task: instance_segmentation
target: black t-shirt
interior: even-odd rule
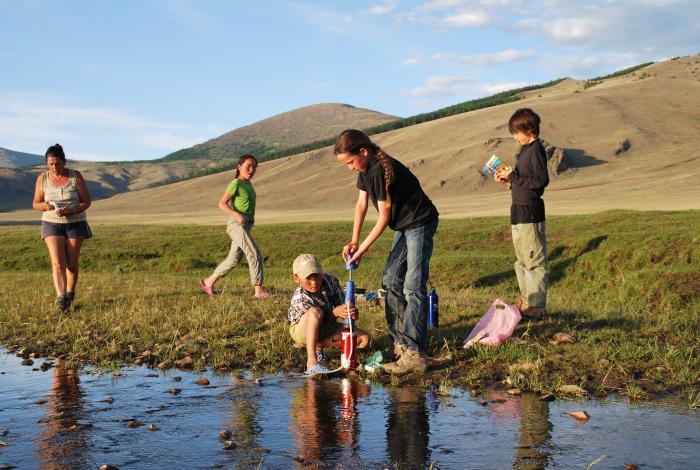
[[[399,231],[419,227],[437,220],[439,214],[435,206],[423,191],[417,178],[400,161],[388,156],[388,160],[392,166],[394,177],[393,181],[389,188],[391,202],[389,226],[392,230]],[[378,201],[387,201],[385,185],[384,168],[381,162],[377,157],[373,157],[370,161],[367,168],[359,173],[357,181],[357,188],[368,193],[374,207],[378,209]]]

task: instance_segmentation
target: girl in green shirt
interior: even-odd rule
[[[240,157],[236,169],[235,178],[228,186],[218,205],[225,212],[230,216],[227,228],[227,232],[232,241],[228,256],[222,261],[208,278],[199,280],[200,287],[207,295],[215,295],[214,284],[239,264],[245,255],[249,266],[251,282],[255,289],[254,297],[261,298],[267,298],[272,295],[264,287],[263,259],[259,249],[251,235],[251,231],[254,221],[256,194],[251,180],[257,169],[257,160],[253,155],[247,154]]]

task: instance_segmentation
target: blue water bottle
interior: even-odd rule
[[[428,328],[439,328],[439,311],[438,296],[434,288],[433,288],[428,295]]]

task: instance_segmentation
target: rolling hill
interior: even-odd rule
[[[230,132],[202,144],[158,160],[133,162],[72,162],[71,166],[80,170],[85,178],[94,199],[104,199],[120,193],[155,187],[189,178],[194,175],[221,171],[222,166],[231,168],[241,153],[250,152],[257,154],[264,149],[282,149],[317,139],[332,137],[348,126],[362,128],[369,127],[397,119],[393,116],[344,104],[318,104],[286,112]],[[34,181],[41,168],[11,170],[0,168],[0,188],[4,189],[7,196],[0,201],[0,211],[6,211],[30,208]],[[44,163],[44,157],[8,151],[8,161],[21,161],[25,165]],[[4,155],[0,151],[0,164]],[[30,188],[25,187],[29,180]],[[33,161],[28,157],[37,157]]]
[[[44,156],[40,155],[25,153],[11,150],[0,147],[0,168],[16,168],[44,163]]]
[[[335,136],[349,126],[362,129],[396,120],[396,116],[385,115],[368,109],[359,108],[346,104],[326,103],[308,106],[276,115],[253,124],[236,129],[201,144],[169,154],[162,160],[204,159],[215,160],[247,153],[261,155],[267,152],[282,150],[310,142]]]
[[[374,136],[373,140],[389,153],[402,161],[414,171],[444,217],[465,217],[481,215],[507,215],[511,197],[504,188],[479,175],[478,171],[492,152],[511,160],[518,147],[506,129],[506,120],[518,107],[531,107],[542,116],[542,138],[552,145],[566,150],[569,169],[553,177],[545,195],[548,214],[588,213],[612,209],[665,210],[700,209],[700,157],[697,125],[700,121],[700,55],[660,62],[621,76],[587,81],[565,80],[551,87],[524,92],[519,101],[452,116]],[[260,164],[254,183],[258,194],[257,220],[262,223],[308,220],[351,220],[356,196],[355,175],[336,162],[330,147]],[[93,223],[188,223],[225,224],[226,216],[217,209],[217,201],[233,174],[225,172],[160,187],[123,194],[93,204],[89,217]],[[0,214],[0,220],[37,220],[37,213],[23,212]]]

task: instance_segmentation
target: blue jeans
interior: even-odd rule
[[[382,285],[386,291],[385,310],[389,333],[394,345],[401,344],[425,354],[427,347],[427,282],[429,278],[429,264],[433,249],[433,238],[439,222],[436,220],[426,225],[402,231],[395,232],[391,249],[383,274]]]

